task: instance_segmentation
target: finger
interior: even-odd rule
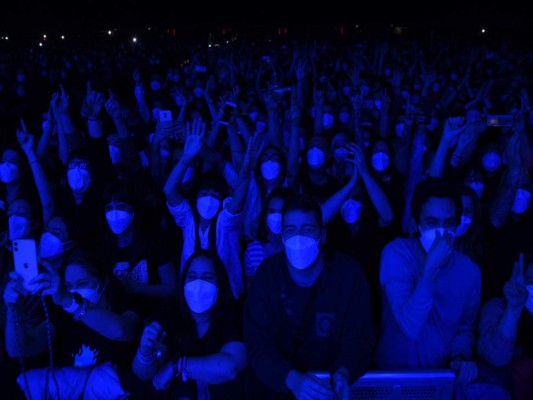
[[[27,127],[26,129],[26,125],[23,118],[21,118],[20,121],[22,128],[23,132],[28,132]]]

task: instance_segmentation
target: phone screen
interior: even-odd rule
[[[489,115],[487,118],[487,126],[502,127],[502,126],[506,127],[513,126],[513,121],[514,119],[512,115]]]
[[[23,285],[27,290],[32,291],[33,285],[29,284],[29,281],[38,275],[37,247],[34,239],[19,239],[12,242],[15,271],[23,277]]]
[[[229,122],[234,111],[236,107],[236,104],[232,102],[227,101],[225,104],[220,122],[221,124],[228,125]]]

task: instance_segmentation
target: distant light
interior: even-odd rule
[[[210,44],[208,44],[208,47],[211,48],[213,46]]]
[[[359,28],[359,25],[355,25],[356,28]]]
[[[137,38],[135,37],[133,37],[132,40],[133,43],[136,43],[137,42]]]
[[[61,35],[61,39],[64,40],[65,38],[65,36],[63,35]]]
[[[38,45],[40,46],[38,47],[40,47],[44,46],[43,45],[42,41],[41,43],[40,41]]]
[[[107,33],[109,34],[107,35],[109,35],[113,34],[112,33],[111,29],[110,31],[109,29]]]
[[[148,31],[152,30],[151,29],[151,27],[148,27]]]
[[[487,31],[485,29],[481,29],[481,33],[485,33]]]
[[[5,36],[5,40],[8,40],[9,39],[8,36]]]
[[[226,43],[227,44],[230,42],[227,40]]]
[[[46,39],[47,37],[47,35],[45,34],[43,34],[43,39]]]

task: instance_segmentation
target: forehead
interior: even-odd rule
[[[92,276],[82,265],[78,264],[68,264],[65,270],[65,281],[70,283],[74,283],[79,280],[82,279],[86,279],[93,278]]]
[[[269,147],[264,150],[262,154],[262,158],[279,158],[280,154],[278,150],[274,148]]]
[[[332,140],[332,147],[339,147],[344,145],[348,143],[348,137],[347,135],[343,133],[338,133],[340,134],[335,135]]]
[[[68,235],[68,230],[65,223],[61,217],[56,216],[50,219],[47,225],[47,229],[50,231],[57,232],[65,233],[63,234]]]
[[[199,256],[201,257],[196,257],[191,263],[188,270],[188,274],[193,273],[197,274],[210,273],[215,273],[214,264],[213,266],[212,260],[204,256]]]
[[[26,200],[20,199],[16,199],[9,204],[8,209],[8,214],[13,214],[30,216],[31,214],[31,208],[29,204]]]
[[[383,141],[378,141],[374,144],[373,148],[373,152],[383,152],[388,153],[389,149],[387,143]]]
[[[308,146],[309,148],[316,147],[326,148],[328,145],[327,140],[325,137],[316,135],[309,139]]]
[[[282,198],[277,198],[275,197],[269,200],[268,209],[273,210],[281,210],[282,207],[284,202]]]
[[[316,218],[313,212],[309,211],[297,210],[293,210],[285,213],[283,217],[283,226],[287,226],[292,225],[294,226],[309,225],[319,226],[319,223]]]
[[[421,210],[421,219],[430,217],[441,218],[448,218],[456,216],[456,209],[454,201],[450,198],[430,197],[422,207]]]
[[[2,161],[18,162],[20,161],[20,157],[18,153],[15,150],[11,149],[6,149],[2,154],[2,158],[1,156]]]

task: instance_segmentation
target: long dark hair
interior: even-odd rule
[[[227,308],[233,300],[233,297],[228,275],[225,267],[222,261],[216,252],[209,250],[201,249],[194,252],[187,260],[184,265],[180,280],[178,292],[178,300],[181,313],[189,322],[193,322],[190,310],[185,299],[184,292],[184,286],[186,282],[186,277],[188,273],[190,266],[195,259],[202,257],[209,259],[212,263],[217,281],[218,293],[218,297],[211,314],[211,325],[213,325],[221,319]]]
[[[266,242],[268,235],[268,228],[266,224],[266,218],[268,211],[269,204],[272,199],[278,198],[284,201],[288,198],[294,193],[292,189],[285,187],[277,187],[270,192],[266,198],[263,204],[259,217],[258,230],[257,229],[256,240],[262,242]]]

